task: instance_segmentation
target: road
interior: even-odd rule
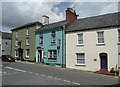
[[[80,70],[68,69],[63,68],[55,67],[50,66],[41,64],[28,63],[20,62],[3,62],[2,66],[2,85],[84,85],[86,87],[86,86],[97,85],[108,85],[117,84],[119,79],[112,76],[103,75],[92,73],[94,72],[88,72]]]

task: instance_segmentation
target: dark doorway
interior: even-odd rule
[[[107,54],[105,53],[100,53],[100,61],[101,69],[106,69],[107,70],[108,69],[107,58]]]
[[[38,62],[41,62],[42,60],[42,50],[38,50]]]

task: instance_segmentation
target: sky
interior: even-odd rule
[[[101,2],[98,0],[92,0],[90,3],[90,0],[89,1],[89,3],[87,0],[83,0],[87,2],[84,2],[81,0],[81,2],[78,0],[79,1],[74,0],[67,2],[66,1],[66,0],[59,0],[53,1],[55,0],[50,1],[42,0],[36,1],[38,0],[19,0],[19,2],[16,0],[6,0],[2,1],[2,31],[5,32],[11,32],[11,29],[15,28],[30,22],[38,21],[42,22],[42,16],[45,15],[49,16],[49,22],[51,23],[61,21],[66,19],[66,15],[65,10],[69,7],[74,8],[76,12],[79,16],[78,19],[83,18],[94,16],[106,14],[111,13],[118,12],[118,1],[116,0],[106,0],[102,2]],[[112,2],[109,2],[110,1]]]

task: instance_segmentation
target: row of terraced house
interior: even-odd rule
[[[111,68],[117,68],[118,70],[118,62],[120,59],[120,30],[118,20],[119,12],[102,15],[92,17],[77,19],[78,15],[76,14],[75,10],[71,8],[67,8],[66,13],[66,18],[65,20],[53,23],[49,23],[49,17],[45,15],[41,17],[43,17],[43,21],[42,23],[37,21],[36,22],[32,22],[16,28],[12,29],[12,55],[16,57],[17,60],[23,60],[31,62],[35,62],[42,63],[48,65],[66,68],[70,68],[83,70],[94,71],[99,71],[100,69],[104,69],[110,71]]]

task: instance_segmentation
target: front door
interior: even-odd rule
[[[102,53],[101,52],[100,57],[101,69],[106,69],[107,71],[108,67],[107,64],[108,66],[107,61],[107,54],[106,53]]]
[[[38,50],[38,62],[41,62],[42,60],[42,51],[40,50]]]

